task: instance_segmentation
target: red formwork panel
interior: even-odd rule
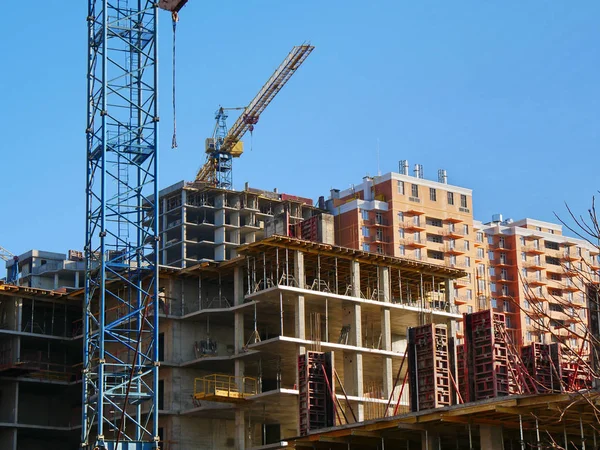
[[[521,358],[527,372],[528,376],[526,380],[530,393],[541,393],[560,392],[562,388],[561,385],[562,376],[561,357],[560,347],[558,343],[548,344],[543,344],[535,342],[530,345],[521,348]]]
[[[467,361],[467,354],[466,344],[460,344],[456,346],[457,383],[458,390],[463,403],[466,403],[470,401],[469,396],[469,373]]]
[[[504,314],[487,310],[465,315],[464,319],[466,336],[467,354],[471,388],[469,399],[473,401],[509,395],[514,384],[512,373],[509,369],[509,354],[506,339],[506,327]]]
[[[331,381],[332,363],[330,353],[314,352],[309,352],[298,356],[299,401],[299,426],[301,435],[305,435],[312,430],[333,426],[333,401],[331,396],[327,387],[327,376]]]
[[[408,339],[411,410],[416,411],[438,408],[451,405],[449,340],[447,326],[429,324],[417,327],[409,328]]]

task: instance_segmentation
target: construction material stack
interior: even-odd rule
[[[442,407],[451,405],[451,381],[448,330],[446,325],[427,324],[422,326],[409,328],[408,333],[408,348],[409,356],[411,411],[418,411]]]
[[[527,383],[529,392],[534,393],[540,393],[561,392],[561,355],[559,343],[547,344],[543,344],[535,342],[530,345],[521,348],[521,358],[528,374]]]

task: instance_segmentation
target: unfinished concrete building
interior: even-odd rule
[[[81,298],[72,298],[65,294],[49,290],[4,284],[0,284],[0,448],[4,450],[31,450],[77,448],[81,426],[81,385],[80,381],[82,345],[81,332]]]
[[[18,264],[18,285],[36,288],[53,290],[66,289],[72,289],[82,287],[84,283],[85,267],[83,259],[83,255],[81,251],[69,250],[67,254],[33,249],[18,256],[18,260],[10,260],[6,262],[6,268],[8,273],[14,264]]]
[[[458,315],[452,298],[451,280],[464,274],[456,269],[281,236],[274,236],[236,248],[238,257],[224,263],[206,262],[185,268],[164,268],[160,282],[165,288],[160,319],[161,363],[160,380],[161,430],[165,450],[228,448],[278,448],[281,441],[299,434],[302,404],[299,400],[298,357],[309,351],[330,352],[333,377],[329,389],[337,404],[334,425],[364,421],[408,409],[408,390],[400,394],[400,386],[394,387],[394,379],[405,374],[407,368],[400,369],[407,343],[407,327],[433,322],[453,328]]]
[[[176,267],[189,267],[204,261],[224,261],[234,258],[240,245],[251,243],[273,234],[291,236],[328,243],[334,243],[333,218],[323,210],[323,204],[318,208],[314,206],[312,200],[287,194],[250,188],[247,183],[243,191],[235,191],[210,187],[203,183],[190,183],[182,181],[160,191],[161,265]]]

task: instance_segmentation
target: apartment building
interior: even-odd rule
[[[176,267],[189,267],[205,261],[224,261],[234,258],[240,245],[254,242],[273,234],[290,236],[330,243],[334,242],[332,219],[323,208],[325,204],[314,206],[312,200],[288,194],[251,188],[246,184],[244,190],[238,191],[215,188],[202,183],[193,183],[181,181],[160,191],[159,196],[161,243],[160,265]]]
[[[504,220],[501,215],[496,215],[491,222],[483,223],[476,221],[474,225],[475,233],[476,293],[478,300],[477,306],[482,309],[491,308],[505,313],[507,327],[517,345],[528,345],[533,342],[550,343],[560,341],[574,349],[580,346],[588,322],[587,311],[587,295],[591,286],[598,283],[599,249],[584,240],[563,235],[562,225],[527,218],[516,221],[510,219]],[[590,349],[580,349],[585,353]]]
[[[333,189],[326,205],[334,218],[336,234],[336,244],[361,250],[456,268],[465,271],[467,275],[454,281],[453,296],[461,312],[471,312],[476,308],[474,279],[475,253],[473,223],[472,190],[448,184],[446,171],[438,170],[438,181],[425,180],[423,165],[415,165],[414,176],[408,175],[408,161],[400,161],[400,173],[390,173],[375,177],[365,177],[362,183],[342,191]]]

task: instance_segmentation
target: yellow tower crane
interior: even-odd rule
[[[232,160],[243,155],[243,143],[241,139],[247,131],[252,132],[261,114],[313,50],[315,46],[307,45],[294,46],[292,50],[254,98],[245,108],[226,108],[220,107],[215,116],[216,124],[212,137],[206,139],[205,148],[207,156],[206,162],[197,173],[196,181],[206,183],[212,186],[227,189],[233,189],[232,174]],[[231,128],[227,129],[226,120],[228,116],[227,111],[233,109],[243,109],[243,111]]]

